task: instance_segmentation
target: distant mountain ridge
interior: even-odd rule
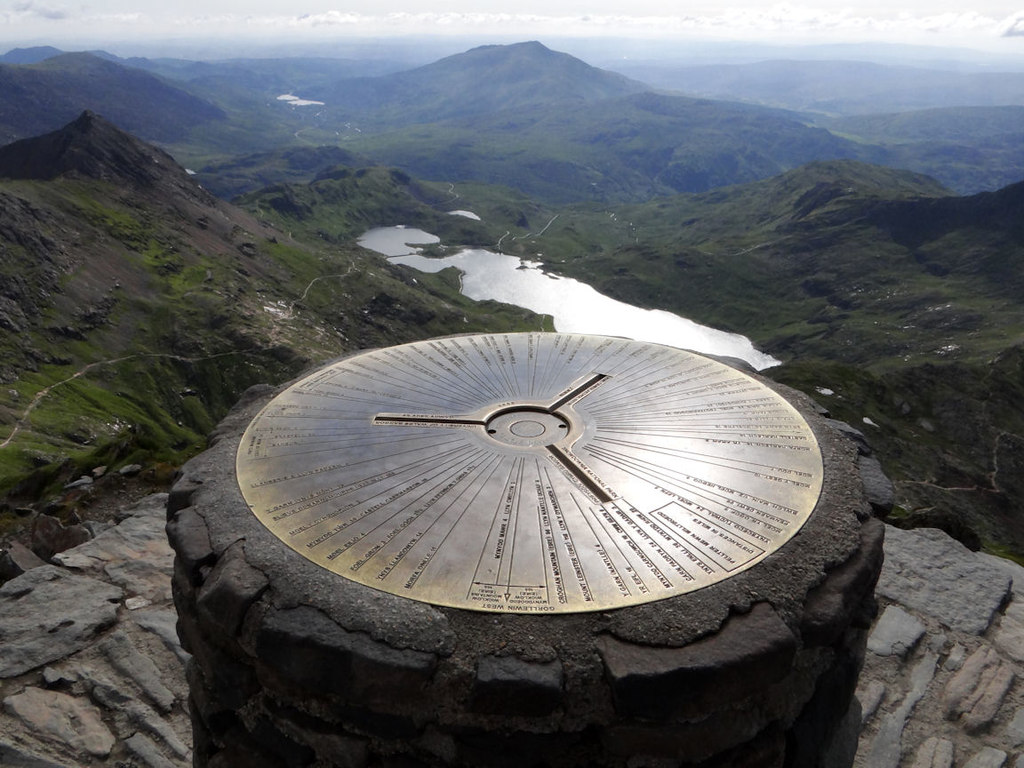
[[[743,101],[781,108],[840,116],[861,115],[946,107],[1024,105],[1024,72],[962,72],[852,60],[829,60],[819,61],[774,59],[754,63],[688,66],[625,61],[611,68],[656,87],[707,98]]]
[[[89,53],[66,53],[26,65],[0,64],[0,142],[4,143],[58,129],[87,109],[106,116],[129,132],[147,140],[167,142],[182,139],[189,130],[202,123],[225,119],[224,111],[211,103],[190,94],[150,74]]]
[[[483,46],[411,70],[375,77],[340,81],[335,85],[314,90],[311,97],[326,101],[331,108],[360,115],[365,119],[385,119],[394,124],[432,122],[486,113],[547,105],[572,105],[603,100],[646,90],[647,86],[620,75],[593,67],[570,55],[553,51],[536,41],[515,44]]]

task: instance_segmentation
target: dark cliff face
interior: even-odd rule
[[[87,110],[71,123],[56,131],[37,137],[21,140],[0,148],[0,177],[29,180],[51,180],[61,176],[74,175],[99,180],[136,184],[143,187],[150,187],[162,180],[199,188],[168,154],[125,133],[101,117]]]

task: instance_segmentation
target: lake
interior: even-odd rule
[[[424,272],[436,272],[453,266],[462,273],[461,292],[468,297],[477,300],[489,299],[523,307],[538,313],[552,316],[558,332],[620,336],[687,349],[708,354],[740,358],[759,370],[779,364],[779,360],[756,349],[747,337],[707,327],[666,311],[645,309],[621,302],[604,295],[585,283],[544,272],[539,263],[482,249],[464,249],[446,258],[430,258],[422,255],[416,246],[439,243],[439,238],[422,230],[403,227],[381,227],[369,231],[357,240],[362,246],[387,256],[394,263],[406,265]]]

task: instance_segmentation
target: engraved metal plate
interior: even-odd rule
[[[591,611],[638,604],[698,589],[750,568],[790,539],[807,519],[820,496],[822,459],[811,428],[788,402],[756,379],[714,360],[674,348],[621,339],[581,335],[528,333],[466,336],[419,342],[360,354],[313,373],[272,400],[249,425],[236,457],[241,492],[257,518],[290,548],[338,575],[397,595],[434,604],[486,611],[544,613]]]

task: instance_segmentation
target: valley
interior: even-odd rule
[[[896,486],[896,524],[939,526],[973,548],[1024,558],[1024,346],[1024,154],[1014,77],[1000,82],[997,104],[877,102],[899,114],[808,100],[751,104],[723,74],[702,93],[651,89],[639,67],[615,74],[535,43],[477,48],[421,67],[317,59],[211,62],[123,60],[108,54],[58,54],[22,63],[0,62],[0,130],[13,142],[0,150],[0,494],[0,534],[16,531],[24,510],[49,504],[67,519],[89,513],[89,492],[66,492],[63,486],[97,468],[144,463],[165,479],[194,451],[247,385],[283,382],[311,366],[357,349],[461,332],[554,328],[550,316],[463,296],[455,269],[429,273],[390,263],[355,242],[369,228],[400,224],[437,234],[442,244],[425,247],[426,256],[451,256],[461,248],[480,248],[523,259],[633,306],[669,312],[752,340],[758,349],[782,362],[763,373],[807,392],[834,416],[864,431]],[[323,105],[294,106],[277,98],[286,92]]]

